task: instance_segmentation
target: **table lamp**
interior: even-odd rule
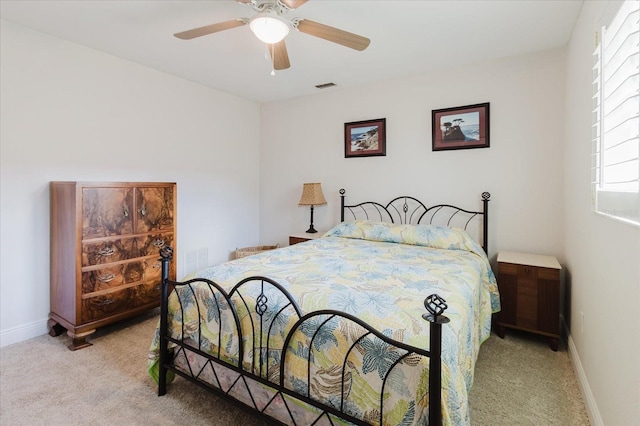
[[[313,213],[315,205],[321,205],[328,204],[322,192],[321,183],[304,183],[302,195],[298,205],[301,206],[305,206],[309,205],[311,213],[310,224],[310,228],[305,232],[310,233],[315,233],[318,231],[314,228],[313,221]]]

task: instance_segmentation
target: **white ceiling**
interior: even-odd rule
[[[0,17],[9,21],[248,99],[265,102],[317,93],[315,85],[330,82],[345,87],[422,73],[436,69],[564,46],[567,42],[582,5],[582,0],[444,0],[368,0],[311,0],[285,16],[305,18],[371,38],[371,45],[362,53],[294,30],[285,38],[292,67],[270,76],[271,64],[265,57],[266,48],[245,26],[187,41],[173,37],[174,33],[222,21],[255,15],[254,9],[233,0],[198,1],[140,0],[16,0],[0,0]]]

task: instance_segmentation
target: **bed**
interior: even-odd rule
[[[178,283],[168,279],[171,248],[162,250],[163,292],[160,321],[150,348],[149,373],[158,383],[159,395],[164,395],[175,374],[236,402],[275,423],[298,425],[378,424],[382,425],[469,424],[468,393],[480,344],[490,336],[491,314],[499,310],[497,285],[486,255],[489,193],[482,193],[483,211],[475,211],[444,204],[429,207],[413,197],[398,197],[385,204],[370,202],[348,205],[341,189],[341,223],[320,238],[206,268]]]

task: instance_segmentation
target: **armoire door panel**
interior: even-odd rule
[[[174,226],[173,209],[174,202],[173,197],[173,192],[171,188],[153,187],[140,187],[136,189],[136,232],[141,233],[155,231],[171,230]]]
[[[132,188],[103,188],[99,187],[95,188],[84,188],[82,197],[83,199],[83,223],[82,234],[84,240],[119,235],[131,234],[133,230],[133,195]]]

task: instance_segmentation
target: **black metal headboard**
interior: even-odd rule
[[[477,232],[473,235],[482,246],[484,250],[488,255],[488,203],[490,199],[490,192],[482,192],[483,211],[472,211],[448,204],[441,204],[428,207],[416,198],[408,196],[401,196],[394,199],[385,205],[372,201],[351,205],[345,205],[345,190],[340,188],[341,206],[341,222],[348,220],[372,220],[403,224],[434,224],[455,227],[470,231],[472,227],[477,228]]]

